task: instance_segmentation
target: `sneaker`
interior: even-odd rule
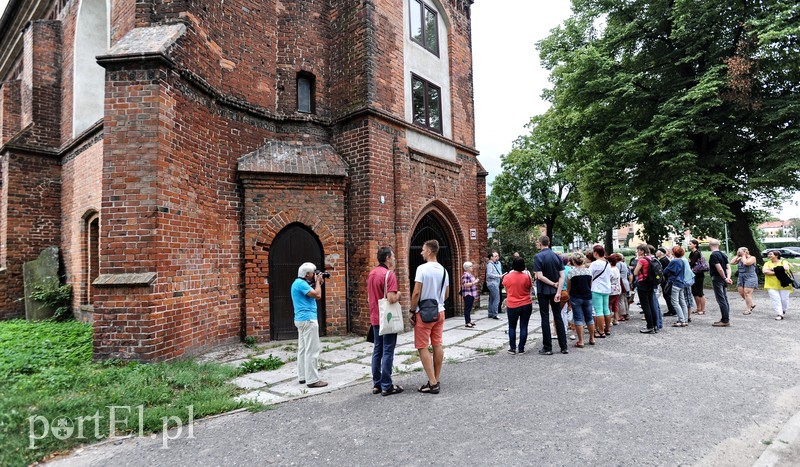
[[[512,349],[508,349],[507,352],[510,354],[515,355],[517,353],[516,350]]]
[[[651,334],[655,333],[655,329],[653,328],[643,328],[638,332],[645,334]]]
[[[539,349],[538,354],[543,355],[553,355],[553,354],[552,350]]]
[[[525,352],[525,350],[524,349],[520,349],[516,352],[519,354],[524,354]]]
[[[560,353],[563,354],[567,354],[569,353],[568,349],[561,349]]]
[[[573,334],[572,333],[569,337],[570,340],[576,340],[577,338],[577,336]]]
[[[491,319],[500,320],[500,317],[498,316],[494,316],[490,317]]]
[[[776,317],[775,315],[775,320],[783,320],[784,318],[784,316],[782,315],[777,315]]]
[[[307,384],[308,389],[309,388],[320,388],[325,387],[329,384],[327,382],[320,380],[316,381],[318,382]]]
[[[712,324],[713,327],[729,327],[730,325],[730,323],[729,322],[725,322],[719,321]]]
[[[305,380],[304,380],[299,380],[298,383],[302,385],[307,383],[306,382]]]

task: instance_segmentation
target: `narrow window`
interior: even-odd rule
[[[422,0],[410,0],[411,39],[435,55],[439,56],[438,19],[438,15],[436,10],[424,4]]]
[[[413,122],[418,125],[429,129],[438,133],[442,133],[442,117],[441,90],[440,88],[417,76],[412,74],[412,106]]]
[[[86,219],[85,230],[86,238],[85,252],[86,250],[85,265],[85,295],[84,304],[93,304],[93,283],[99,275],[99,217],[97,213]]]
[[[313,74],[301,72],[297,76],[297,111],[304,113],[315,113],[315,79]]]

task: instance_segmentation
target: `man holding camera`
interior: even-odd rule
[[[298,350],[297,365],[300,384],[306,384],[310,388],[317,388],[326,387],[328,383],[319,379],[318,370],[318,361],[321,348],[319,337],[319,329],[317,314],[317,305],[316,301],[322,298],[321,286],[324,282],[323,272],[318,271],[313,263],[308,262],[302,264],[298,270],[298,275],[291,287],[291,294],[294,310],[294,321],[298,331]]]

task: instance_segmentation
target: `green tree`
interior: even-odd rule
[[[565,242],[570,242],[574,234],[581,231],[582,222],[577,203],[576,173],[572,170],[568,159],[560,156],[565,152],[564,143],[555,112],[549,112],[533,118],[528,126],[530,133],[520,137],[514,142],[512,150],[501,158],[502,171],[494,180],[487,204],[490,223],[499,229],[525,230],[529,231],[544,225],[547,236],[553,239],[557,233]]]
[[[538,45],[544,65],[550,69],[553,90],[547,93],[557,114],[570,115],[572,133],[584,136],[571,157],[581,168],[579,189],[584,206],[597,214],[631,212],[639,219],[651,221],[646,233],[660,237],[655,225],[661,217],[678,219],[696,235],[728,221],[732,240],[758,254],[759,249],[750,227],[762,207],[774,207],[800,188],[800,131],[796,122],[800,119],[800,7],[797,3],[774,0],[703,0],[573,0],[573,16]],[[614,174],[607,177],[589,177],[599,173]]]

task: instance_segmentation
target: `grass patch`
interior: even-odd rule
[[[476,352],[482,353],[486,355],[495,355],[498,353],[497,349],[478,347],[480,348],[475,348]]]
[[[227,382],[241,374],[241,369],[214,363],[198,363],[190,360],[167,363],[141,364],[116,361],[92,363],[92,325],[76,322],[42,322],[0,321],[0,465],[26,465],[43,459],[54,453],[66,451],[81,444],[91,443],[113,436],[138,433],[140,421],[145,433],[162,431],[164,417],[176,416],[185,422],[189,420],[190,406],[195,419],[244,407],[258,408],[261,404],[233,400],[242,391]],[[76,427],[80,417],[92,417],[99,413],[100,420],[96,434],[94,421],[86,421],[83,439],[77,439],[77,433],[62,440],[53,435],[53,428],[45,435],[45,423],[55,426],[62,419]],[[131,407],[130,412],[118,409],[116,433],[109,433],[110,406]],[[34,436],[40,437],[31,449],[30,429],[31,417],[39,417],[34,424]],[[142,406],[141,418],[137,406]],[[127,424],[120,421],[127,418]]]

